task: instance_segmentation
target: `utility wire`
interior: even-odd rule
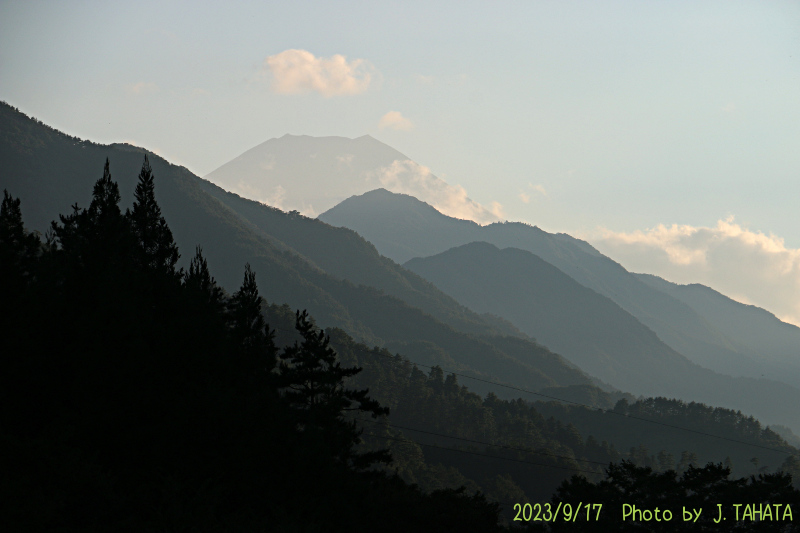
[[[422,446],[439,449],[447,451],[451,451],[483,457],[497,459],[543,467],[547,467],[593,474],[597,474],[600,472],[581,469],[555,465],[551,465],[533,462],[520,459],[510,458],[497,456],[455,448],[450,448],[433,444],[428,444],[419,442],[405,438],[385,436],[373,434],[367,435],[386,439],[416,444]]]
[[[478,444],[511,450],[563,459],[572,460],[607,466],[608,462],[603,462],[560,455],[544,452],[534,451],[526,448],[500,444],[494,444],[487,442],[449,435],[397,425],[386,423],[379,420],[365,419],[355,417],[351,418],[361,422],[371,422],[377,424],[384,424],[389,427],[411,431],[436,436]]]
[[[517,391],[583,407],[600,412],[624,417],[629,419],[636,420],[684,431],[700,435],[719,439],[779,453],[784,455],[791,456],[796,454],[787,451],[714,434],[641,417],[618,412],[613,410],[595,407],[590,405],[545,394],[493,381],[462,374],[452,371],[446,369],[442,369],[443,372],[454,375],[461,378],[470,379],[484,383],[498,386]],[[394,356],[381,353],[370,350],[369,353],[376,353],[391,360],[395,364],[402,365],[403,361],[397,361]],[[432,369],[432,366],[417,363],[406,358],[404,358],[406,362],[418,367]],[[316,330],[324,333],[323,328],[315,327]],[[272,328],[284,331],[296,331],[280,328]]]

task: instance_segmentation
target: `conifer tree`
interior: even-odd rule
[[[148,269],[169,274],[174,273],[176,264],[180,256],[171,231],[168,226],[155,199],[154,176],[146,154],[134,194],[133,210],[126,212],[126,216],[130,221],[135,240],[140,252],[140,260],[143,266]]]
[[[205,258],[202,254],[202,247],[197,246],[195,257],[191,260],[189,268],[184,275],[184,286],[193,298],[215,311],[222,311],[223,301],[223,292],[211,275]]]
[[[121,199],[118,184],[112,180],[110,170],[110,164],[108,158],[106,158],[103,175],[95,184],[93,190],[93,198],[89,208],[90,215],[99,223],[114,220],[120,216],[121,212],[118,204]]]
[[[255,274],[248,263],[245,267],[244,279],[241,287],[232,297],[228,303],[228,312],[230,328],[230,332],[234,342],[241,346],[245,355],[254,361],[258,361],[259,366],[254,368],[263,369],[270,371],[275,367],[276,359],[276,351],[274,343],[274,332],[270,331],[261,311],[263,299],[259,294]]]
[[[118,204],[121,199],[118,186],[111,178],[109,159],[105,160],[103,176],[94,184],[92,201],[88,209],[81,209],[74,203],[72,215],[60,215],[61,224],[52,223],[52,230],[63,251],[79,264],[90,264],[94,262],[105,263],[112,257],[116,258],[128,242],[128,232]]]
[[[337,354],[330,344],[330,338],[321,331],[317,332],[306,311],[296,311],[296,328],[303,339],[302,343],[286,347],[280,357],[278,385],[284,389],[283,396],[297,414],[307,432],[319,432],[327,443],[334,458],[358,469],[366,468],[375,463],[389,463],[391,458],[387,450],[362,453],[356,453],[352,448],[360,442],[360,434],[355,419],[345,420],[344,416],[346,412],[367,413],[374,418],[389,414],[389,410],[368,396],[369,389],[351,390],[344,387],[344,380],[358,374],[362,369],[357,367],[343,368],[337,360]]]
[[[27,233],[24,228],[20,206],[20,198],[14,199],[4,189],[4,196],[0,210],[0,278],[5,282],[4,286],[11,289],[18,290],[29,278],[40,247],[40,241],[37,235]]]

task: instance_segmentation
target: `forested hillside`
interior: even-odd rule
[[[145,155],[130,195],[124,195],[107,160],[85,208],[75,205],[52,222],[45,236],[25,228],[26,204],[5,191],[0,216],[0,337],[5,341],[0,376],[0,454],[11,459],[0,481],[0,511],[10,531],[285,531],[290,530],[497,531],[514,522],[516,505],[577,499],[581,493],[610,506],[626,480],[679,477],[669,489],[673,503],[696,476],[712,476],[730,498],[754,495],[800,506],[789,474],[800,473],[797,450],[753,419],[732,411],[662,399],[640,399],[602,392],[583,379],[568,387],[547,387],[547,383],[568,382],[575,371],[567,365],[527,387],[514,387],[492,373],[476,380],[460,372],[460,366],[479,365],[486,345],[529,362],[531,370],[552,363],[554,354],[520,336],[467,337],[442,324],[415,329],[414,310],[400,329],[396,346],[423,346],[416,352],[364,344],[339,327],[322,331],[308,313],[260,295],[261,273],[250,264],[241,265],[238,288],[227,292],[216,282],[204,252],[198,247],[180,269],[180,249],[157,195],[162,183]],[[359,312],[376,314],[369,323],[390,326],[400,300],[379,294],[374,305]],[[430,340],[448,330],[461,361],[451,360]],[[749,481],[730,478],[725,466],[701,468],[704,461],[729,462],[737,475],[759,474]],[[416,357],[426,349],[443,365]],[[615,514],[586,527],[602,528]],[[631,493],[628,501],[639,502],[644,495]]]
[[[112,179],[108,161],[87,209],[76,208],[53,223],[46,241],[24,229],[21,202],[5,192],[0,217],[0,276],[3,300],[0,334],[6,343],[2,389],[3,456],[14,458],[13,467],[2,480],[3,514],[12,529],[151,530],[177,529],[250,531],[265,527],[276,531],[288,528],[485,531],[498,530],[498,518],[513,522],[513,506],[547,498],[572,473],[603,483],[603,466],[625,457],[606,441],[583,435],[577,427],[543,415],[528,402],[502,400],[492,393],[481,399],[436,365],[426,374],[398,354],[354,342],[343,330],[321,333],[306,313],[264,302],[249,264],[240,288],[229,298],[217,285],[199,248],[186,271],[176,267],[180,253],[155,197],[155,179],[145,157],[131,208],[121,211],[119,185]],[[774,433],[760,430],[757,422],[734,415],[699,420],[706,430],[722,430],[737,441],[796,452]],[[653,460],[641,445],[628,453],[629,460],[666,471],[691,472],[698,455],[686,450],[677,466],[664,449]],[[45,335],[37,334],[42,308],[56,316]],[[692,439],[677,439],[682,444],[698,444]],[[615,411],[628,405],[621,399]]]
[[[520,386],[536,388],[590,384],[592,379],[559,356],[533,342],[495,342],[508,334],[520,336],[519,331],[496,317],[483,318],[463,307],[424,280],[377,254],[372,246],[349,230],[334,228],[320,222],[239,198],[156,156],[149,154],[154,174],[159,177],[159,187],[155,193],[178,244],[185,251],[202,244],[208,263],[223,288],[232,293],[241,281],[241,265],[249,262],[264,280],[262,292],[268,300],[308,309],[321,325],[340,327],[357,339],[403,351],[425,363],[445,365]],[[70,137],[32,119],[4,103],[0,105],[0,158],[5,162],[0,184],[32,207],[25,213],[30,227],[44,233],[58,214],[69,212],[73,202],[85,207],[91,198],[88,194],[106,157],[112,157],[114,175],[119,179],[122,203],[130,202],[144,150],[127,145],[102,146]],[[178,264],[187,267],[188,257]]]
[[[427,278],[453,297],[476,310],[496,312],[533,336],[531,312],[552,326],[554,317],[566,304],[573,303],[572,313],[594,311],[586,338],[575,338],[577,330],[565,335],[564,329],[576,324],[561,324],[548,328],[550,348],[572,357],[584,369],[619,389],[646,395],[664,395],[690,401],[700,401],[743,411],[769,423],[800,427],[800,416],[791,406],[800,401],[800,390],[790,374],[774,381],[758,373],[734,378],[719,364],[713,372],[696,361],[731,361],[733,367],[742,356],[737,347],[741,345],[684,302],[647,284],[589,245],[566,234],[551,234],[528,224],[514,222],[479,225],[474,222],[449,217],[411,196],[377,190],[348,199],[319,217],[322,221],[356,230],[386,255],[407,264],[412,270],[436,263],[439,271]],[[448,256],[467,253],[451,250],[475,242],[487,242],[501,249],[513,248],[531,253],[602,297],[592,302],[561,301],[567,294],[542,302],[521,297],[527,291],[548,292],[547,284],[536,269],[523,269],[519,263],[508,273],[503,270],[510,267],[506,256],[494,255],[494,267],[487,266],[488,258],[460,260],[446,266]],[[773,361],[759,357],[758,350],[750,350],[750,356],[769,366]],[[492,283],[500,293],[489,299],[486,284]],[[601,313],[599,302],[605,298],[615,303]],[[780,367],[774,366],[771,374],[774,378]],[[769,345],[769,335],[759,337]],[[477,273],[478,262],[485,267]]]

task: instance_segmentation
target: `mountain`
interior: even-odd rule
[[[278,207],[286,211],[294,209],[312,217],[350,197],[387,184],[392,180],[397,186],[419,167],[403,154],[368,135],[354,139],[332,136],[326,137],[296,136],[288,135],[269,140],[247,151],[206,175],[205,179],[239,195]],[[426,178],[440,184],[445,183],[433,176],[427,174]]]
[[[656,352],[648,346],[646,354],[660,353],[668,369],[669,380],[660,389],[650,389],[646,394],[665,394],[742,410],[761,417],[765,421],[779,423],[784,419],[796,417],[787,406],[786,398],[798,396],[797,381],[789,383],[759,379],[761,374],[733,378],[723,369],[718,373],[710,372],[684,357],[686,353],[697,354],[710,347],[721,357],[740,357],[735,342],[684,302],[644,282],[584,242],[564,234],[551,234],[535,227],[520,223],[497,223],[484,226],[443,215],[430,206],[412,197],[383,190],[376,190],[347,200],[319,217],[330,224],[354,229],[371,242],[385,255],[399,261],[442,253],[451,248],[478,241],[490,243],[499,248],[513,247],[530,252],[557,268],[582,285],[611,300],[654,333]],[[623,390],[639,390],[637,383],[652,383],[659,378],[644,365],[635,365],[639,375],[632,381],[609,380],[610,384]],[[622,352],[612,352],[622,369],[630,356]],[[517,312],[512,322],[525,331]],[[606,370],[601,376],[613,376],[612,370]],[[485,303],[474,309],[489,309]],[[449,292],[440,278],[440,287]],[[479,286],[485,277],[473,283]],[[456,292],[449,293],[460,300]]]
[[[385,190],[376,190],[348,199],[318,217],[332,225],[351,228],[374,244],[381,253],[403,264],[413,257],[425,257],[440,253],[452,247],[478,241],[491,243],[501,248],[514,247],[532,252],[585,286],[609,298],[657,334],[662,341],[694,362],[719,372],[739,377],[769,377],[793,386],[800,384],[800,375],[789,365],[780,362],[792,357],[792,346],[799,346],[791,334],[756,333],[750,325],[746,330],[731,326],[721,308],[694,307],[671,290],[665,290],[665,285],[651,282],[629,272],[586,242],[564,234],[552,234],[524,223],[495,223],[484,226],[446,216],[427,204],[407,195],[396,194]],[[762,358],[763,353],[774,353],[775,357],[766,361]],[[782,330],[794,331],[794,327],[775,327]],[[746,335],[734,333],[747,330],[752,333]],[[747,341],[758,337],[758,342]],[[762,365],[770,366],[768,372]]]
[[[723,334],[732,342],[736,356],[730,356],[727,352],[722,358],[714,349],[696,355],[707,359],[701,364],[713,369],[725,369],[733,375],[745,375],[760,376],[800,384],[800,327],[780,321],[774,314],[755,306],[740,303],[708,287],[698,284],[682,285],[670,282],[656,276],[645,274],[637,274],[638,278],[645,283],[685,303]]]
[[[186,261],[200,244],[211,268],[221,285],[231,292],[241,285],[245,263],[250,263],[257,276],[262,295],[272,302],[286,303],[295,308],[307,308],[323,327],[338,326],[359,340],[387,347],[421,363],[441,366],[531,389],[591,384],[591,379],[561,357],[527,339],[506,322],[494,317],[483,318],[463,307],[418,276],[379,256],[374,247],[350,230],[331,227],[321,222],[239,198],[153,154],[148,154],[156,179],[156,197]],[[22,212],[27,227],[45,233],[58,214],[71,212],[72,201],[87,207],[94,183],[101,174],[104,160],[110,158],[112,178],[119,183],[123,207],[130,205],[145,150],[128,145],[100,145],[70,137],[28,117],[6,104],[0,104],[0,159],[3,163],[0,186],[22,200]],[[488,390],[485,383],[475,389]]]
[[[413,259],[405,263],[405,267],[430,281],[465,305],[480,312],[489,312],[509,319],[523,331],[569,359],[581,368],[607,382],[636,394],[674,395],[677,389],[669,382],[680,382],[686,373],[700,370],[667,346],[650,330],[611,300],[578,283],[555,267],[530,252],[513,248],[500,249],[486,242],[475,242],[460,246],[430,257]]]
[[[647,396],[677,397],[751,412],[763,420],[774,422],[795,418],[794,408],[783,404],[787,397],[800,397],[800,390],[785,384],[767,380],[729,377],[701,367],[666,345],[649,329],[611,300],[581,285],[561,271],[530,252],[513,248],[500,249],[488,243],[473,242],[430,257],[412,259],[404,265],[429,280],[464,304],[476,310],[495,313],[508,319],[552,349],[566,356],[581,368],[620,389]]]

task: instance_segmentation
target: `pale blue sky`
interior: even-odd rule
[[[643,231],[661,224],[713,227],[732,214],[742,229],[782,237],[789,252],[800,247],[800,8],[800,2],[593,1],[589,2],[251,2],[5,2],[0,3],[0,99],[66,132],[100,142],[131,142],[153,150],[202,176],[259,143],[286,133],[356,137],[368,133],[397,149],[485,205],[497,200],[509,220],[523,220],[547,229],[595,238],[601,226],[615,232]],[[325,59],[337,54],[367,62],[373,77],[366,91],[353,95],[275,94],[264,59],[290,49],[302,49]],[[414,125],[409,131],[378,129],[379,119],[389,111],[398,111]],[[800,292],[800,273],[792,281]]]

